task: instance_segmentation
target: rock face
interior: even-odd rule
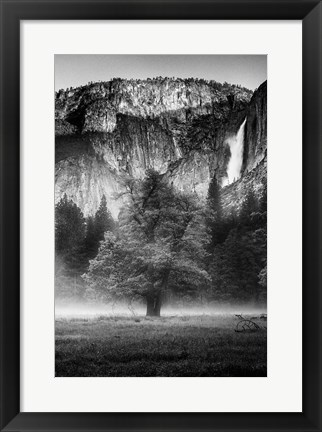
[[[243,163],[243,171],[250,171],[258,165],[266,154],[267,148],[267,81],[265,81],[254,94],[248,107],[247,114],[247,118],[245,130],[244,158]]]
[[[265,156],[254,169],[244,173],[237,181],[223,188],[222,193],[222,202],[223,206],[226,211],[233,209],[238,212],[248,192],[252,191],[256,196],[261,197],[263,194],[263,188],[266,182],[267,178],[267,157]]]
[[[95,213],[104,193],[111,213],[116,218],[124,198],[115,199],[116,195],[122,195],[124,180],[129,176],[139,179],[143,178],[147,169],[152,168],[163,174],[180,190],[196,192],[201,198],[206,196],[210,180],[215,175],[220,182],[226,177],[230,152],[226,139],[236,133],[247,116],[241,177],[245,177],[257,168],[265,158],[267,142],[266,83],[262,84],[254,94],[245,88],[203,80],[158,78],[151,80],[124,80],[116,79],[109,82],[97,83],[56,93],[55,103],[56,137],[56,163],[55,196],[56,202],[66,193],[82,210],[86,216]],[[223,190],[233,190],[233,184]]]

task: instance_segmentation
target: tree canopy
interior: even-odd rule
[[[119,227],[116,234],[105,234],[105,239],[101,244],[97,257],[91,261],[89,270],[85,277],[87,284],[103,298],[126,298],[130,300],[140,297],[146,299],[148,315],[160,315],[161,306],[164,293],[168,290],[183,290],[187,295],[209,281],[209,277],[205,267],[205,245],[207,241],[207,236],[204,221],[204,215],[194,196],[181,194],[168,184],[164,177],[151,169],[144,180],[128,186],[128,202],[121,211],[119,219]]]

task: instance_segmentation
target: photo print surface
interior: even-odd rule
[[[267,59],[264,55],[55,55],[55,377],[267,377]]]

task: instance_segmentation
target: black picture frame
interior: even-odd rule
[[[312,431],[322,431],[321,412],[322,367],[321,358],[322,341],[321,316],[321,167],[321,88],[321,45],[322,39],[321,2],[314,0],[175,0],[171,1],[149,0],[90,1],[86,0],[0,0],[1,10],[1,150],[1,333],[1,431],[168,431]],[[298,413],[35,413],[20,413],[20,405],[20,236],[20,151],[19,147],[20,75],[20,20],[158,19],[211,19],[302,20],[303,26],[303,279],[303,413]]]

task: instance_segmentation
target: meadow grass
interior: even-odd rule
[[[267,376],[267,339],[266,322],[256,321],[261,327],[257,332],[238,333],[234,331],[238,319],[233,315],[208,315],[190,316],[170,316],[158,318],[117,316],[106,316],[69,318],[56,318],[56,348],[55,371],[56,377],[164,377],[228,377]]]

